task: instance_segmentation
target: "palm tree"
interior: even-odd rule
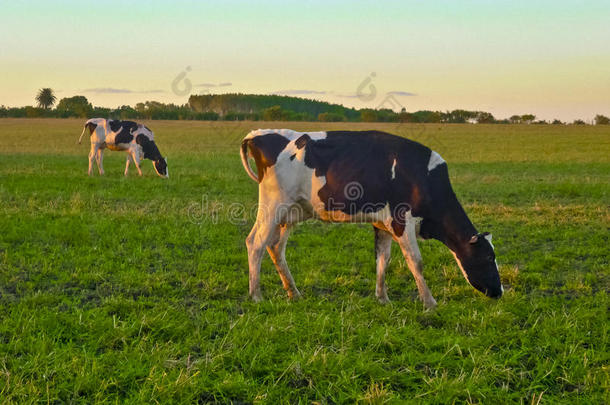
[[[43,88],[39,90],[39,91],[36,97],[36,101],[38,102],[38,106],[48,110],[56,101],[56,97],[53,92],[52,88]]]

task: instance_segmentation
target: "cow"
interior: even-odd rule
[[[254,302],[262,299],[259,281],[261,259],[266,248],[291,299],[300,296],[285,259],[285,249],[290,232],[297,223],[314,217],[329,222],[353,222],[372,223],[375,234],[376,274],[376,297],[382,303],[389,302],[384,275],[390,259],[391,241],[397,242],[415,280],[422,301],[427,309],[435,308],[436,302],[424,280],[422,260],[416,237],[439,240],[449,248],[468,283],[489,297],[500,298],[503,292],[494,251],[491,234],[478,232],[468,217],[453,191],[449,178],[447,164],[438,153],[417,142],[380,131],[336,131],[303,133],[285,129],[260,129],[248,133],[242,141],[240,151],[242,165],[249,176],[258,183],[259,203],[255,224],[246,239],[249,267],[249,293]],[[254,159],[256,171],[250,166],[249,157]]]
[[[130,162],[132,159],[141,177],[140,158],[153,160],[153,166],[157,174],[164,178],[169,178],[167,163],[167,159],[162,156],[154,141],[154,133],[147,127],[132,121],[110,120],[99,118],[92,118],[87,121],[79,138],[78,143],[80,144],[86,131],[90,130],[91,148],[89,155],[88,175],[92,175],[94,161],[96,161],[100,175],[104,175],[103,162],[103,152],[105,148],[112,150],[127,152],[126,163],[124,175],[128,175]]]

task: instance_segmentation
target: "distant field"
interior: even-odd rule
[[[107,151],[105,157],[106,176],[87,177],[88,138],[76,145],[84,120],[0,119],[0,403],[356,403],[610,403],[610,360],[608,307],[610,287],[610,127],[530,125],[454,125],[149,121],[161,151],[168,159],[170,180],[158,179],[149,160],[143,164],[144,176],[123,176],[125,154]],[[434,241],[420,242],[426,277],[439,306],[435,312],[424,312],[413,279],[396,245],[388,273],[390,306],[376,303],[373,233],[370,225],[306,223],[298,227],[288,243],[287,260],[304,299],[289,303],[270,259],[264,259],[262,270],[263,303],[255,304],[247,300],[248,280],[244,239],[252,226],[258,189],[241,168],[237,147],[248,130],[268,127],[302,130],[341,129],[380,129],[420,141],[438,151],[448,163],[455,190],[479,231],[492,231],[506,296],[498,301],[489,300],[467,285],[447,248]]]

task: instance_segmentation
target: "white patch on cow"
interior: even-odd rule
[[[286,138],[291,141],[298,139],[301,135],[307,134],[312,140],[316,140],[325,139],[327,135],[325,131],[307,132],[299,132],[288,129],[257,129],[259,130],[254,130],[247,134],[244,139],[251,139],[257,136],[260,136],[275,133],[285,137]]]
[[[486,234],[488,235],[484,235],[484,237],[490,244],[493,250],[494,249],[495,251],[494,245],[492,243],[492,235],[490,234]]]
[[[293,142],[306,133],[312,140],[316,140],[326,139],[327,133],[323,131],[309,132],[299,132],[288,129],[258,129],[250,132],[244,137],[244,141],[260,136],[271,134],[278,134],[286,138],[289,142],[284,149],[279,153],[275,166],[277,166],[283,160],[288,160],[293,155],[297,155],[304,153],[304,147],[302,150],[297,148]],[[249,151],[244,157],[242,154],[242,163],[245,169],[253,180],[258,181],[256,175],[252,172],[248,160],[248,156],[252,157]]]
[[[494,251],[495,251],[495,248],[492,242],[492,234],[486,234],[488,235],[484,235],[484,237],[489,243]],[[496,266],[496,270],[499,271],[498,264],[497,265],[497,260],[494,260]],[[501,285],[502,292],[504,291],[502,286]]]
[[[397,163],[396,159],[394,159],[393,164],[391,168],[391,179],[395,179],[396,175],[395,172],[395,168]]]
[[[139,135],[141,134],[146,136],[149,140],[154,141],[154,133],[147,128],[143,125],[138,123],[138,127],[132,132],[131,133],[133,137],[133,141],[135,142],[135,138]]]
[[[463,275],[468,282],[472,285],[465,270],[464,269],[460,260],[454,252],[452,250],[452,253]]]
[[[444,160],[437,152],[433,151],[432,151],[429,162],[427,167],[428,171],[429,172],[436,168],[438,166],[446,162]]]

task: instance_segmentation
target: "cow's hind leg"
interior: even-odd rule
[[[134,163],[138,172],[139,177],[140,176],[143,176],[143,174],[141,170],[140,163],[140,162],[139,158],[134,155]]]
[[[292,225],[280,225],[282,226],[277,226],[270,244],[267,249],[281,279],[283,284],[283,288],[287,291],[289,298],[294,299],[299,298],[301,294],[298,290],[287,264],[285,256],[285,250],[288,238],[291,231]]]
[[[130,164],[131,159],[129,151],[126,155],[126,162],[124,174],[126,177],[128,174],[128,172]]]
[[[96,157],[99,173],[100,175],[104,175],[103,160],[103,154],[104,152],[102,148],[99,148],[97,151]]]
[[[131,155],[134,163],[138,172],[139,176],[142,176],[142,172],[140,166],[140,157],[138,152],[136,149],[132,148],[129,152]]]
[[[246,244],[248,252],[249,272],[249,293],[251,298],[256,302],[261,301],[262,297],[260,289],[260,269],[262,257],[266,247],[268,246],[271,238],[276,230],[276,225],[272,224],[271,221],[263,221],[258,218],[246,240]]]
[[[437,304],[427,285],[423,275],[423,264],[421,254],[417,242],[415,229],[415,225],[413,221],[407,221],[404,231],[400,236],[394,234],[394,237],[400,246],[409,268],[413,275],[418,289],[420,298],[423,302],[426,309],[433,309]]]
[[[93,143],[92,142],[90,152],[88,157],[89,157],[88,175],[91,176],[92,174],[93,169],[93,165],[96,160],[97,153],[98,147]]]
[[[375,236],[376,269],[376,296],[380,303],[389,303],[389,299],[387,295],[387,287],[385,281],[385,273],[391,257],[391,250],[392,234],[374,226]]]

